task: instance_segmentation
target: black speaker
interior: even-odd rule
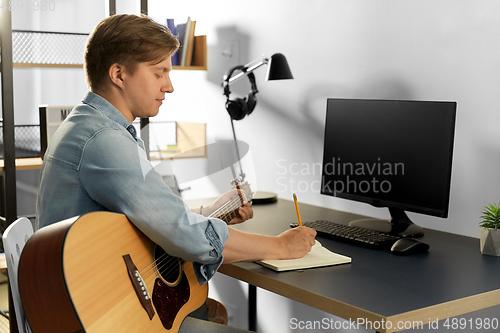
[[[224,94],[227,98],[225,106],[232,120],[241,120],[247,115],[251,114],[254,109],[256,105],[256,99],[255,95],[258,91],[256,86],[255,77],[253,73],[251,72],[246,75],[249,80],[251,85],[251,89],[249,93],[243,98],[237,98],[233,100],[230,99],[230,95],[229,80],[234,72],[238,70],[244,71],[247,68],[244,66],[236,66],[229,70],[227,74],[224,77],[223,86],[224,90]]]

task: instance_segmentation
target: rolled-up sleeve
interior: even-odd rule
[[[211,256],[217,261],[211,264],[202,265],[196,262],[193,264],[195,271],[196,276],[200,284],[203,285],[207,281],[211,279],[222,263],[223,259],[222,253],[224,246],[219,237],[219,234],[224,234],[227,240],[227,229],[217,232],[210,221],[206,229],[206,236],[214,248],[209,254]]]
[[[191,212],[188,206],[167,187],[161,177],[153,168],[131,135],[121,129],[104,129],[88,140],[84,149],[79,171],[81,183],[90,197],[104,207],[112,211],[125,214],[143,233],[160,246],[169,254],[194,263],[196,276],[200,284],[206,283],[220,266],[223,260],[222,252],[228,236],[228,227],[223,221],[213,218],[208,218]]]

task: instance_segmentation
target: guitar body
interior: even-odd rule
[[[167,274],[155,265],[156,254],[159,248],[132,224],[125,215],[105,212],[95,212],[48,226],[36,232],[30,239],[23,250],[18,270],[20,293],[27,319],[34,333],[49,332],[177,332],[185,317],[204,303],[208,294],[208,285],[200,286],[195,276],[192,264],[165,254],[174,270]],[[138,271],[148,293],[147,297],[137,293],[132,282],[133,278],[126,263],[126,254]],[[141,296],[149,299],[149,313],[144,300],[140,300]]]

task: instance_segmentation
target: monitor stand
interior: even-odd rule
[[[397,235],[401,237],[420,237],[424,235],[424,230],[419,226],[415,224],[409,219],[404,210],[392,208],[389,208],[391,216],[391,221],[379,219],[363,219],[351,221],[349,225],[363,228],[382,232]]]

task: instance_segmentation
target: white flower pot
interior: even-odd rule
[[[485,255],[500,256],[500,229],[494,230],[496,229],[482,228],[481,227],[480,247],[481,253]]]

